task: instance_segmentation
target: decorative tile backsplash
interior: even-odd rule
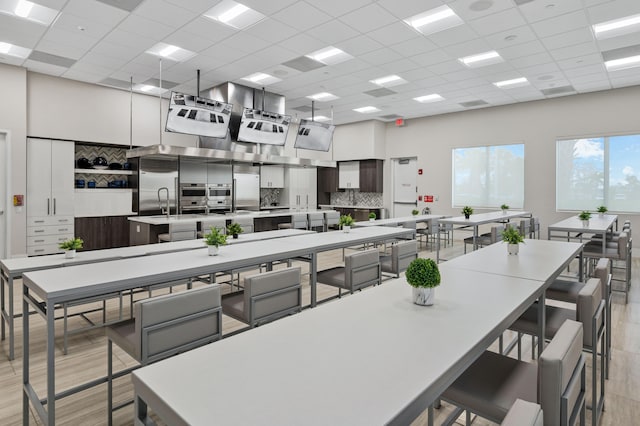
[[[382,193],[375,193],[346,190],[348,191],[331,193],[330,199],[331,205],[351,205],[374,206],[383,206],[383,200]],[[355,202],[353,201],[355,196]]]
[[[126,154],[126,149],[114,147],[93,145],[84,145],[76,143],[75,148],[75,160],[77,165],[77,159],[84,158],[88,159],[91,164],[96,157],[104,157],[108,163],[116,163],[123,164],[127,161]],[[97,188],[108,188],[109,182],[118,181],[123,181],[122,187],[128,187],[128,180],[126,175],[116,175],[87,173],[75,173],[75,179],[84,181],[83,187],[88,187],[88,182],[94,181]],[[77,185],[75,187],[81,187]]]
[[[266,207],[271,206],[275,203],[279,204],[280,200],[280,196],[281,190],[280,188],[261,188],[260,193],[261,207]]]

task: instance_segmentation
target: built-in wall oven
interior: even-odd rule
[[[180,213],[208,213],[207,198],[207,185],[203,183],[180,183]]]
[[[230,210],[232,206],[232,185],[229,183],[222,183],[218,184],[207,184],[207,203],[209,210]]]

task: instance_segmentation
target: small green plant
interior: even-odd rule
[[[406,280],[413,287],[422,287],[431,288],[436,287],[441,283],[441,278],[438,267],[434,260],[427,258],[417,258],[410,263],[405,273]]]
[[[369,218],[370,219],[374,219],[374,221],[377,217],[376,213],[374,212],[370,212],[368,216]]]
[[[346,214],[348,215],[341,215],[339,220],[339,224],[341,227],[346,226],[350,226],[354,223],[354,219],[352,218],[350,214]]]
[[[233,222],[228,225],[227,226],[227,233],[233,236],[237,236],[239,234],[243,232],[243,230],[241,226],[237,223]]]
[[[83,240],[79,238],[74,238],[67,240],[59,244],[59,248],[63,250],[77,250],[82,248],[83,246]]]
[[[591,213],[588,211],[582,211],[578,216],[580,220],[587,221],[591,218]]]
[[[502,204],[500,208],[503,210],[508,210],[509,208],[510,207],[506,204]]]
[[[415,209],[413,209],[411,213],[413,216],[414,214],[414,216],[419,214],[419,210]]]
[[[606,206],[602,205],[597,208],[597,212],[603,214],[607,212],[608,210]]]
[[[466,217],[471,216],[469,215],[473,214],[473,208],[469,206],[464,206],[462,210],[462,214]]]
[[[503,241],[509,244],[518,244],[524,242],[524,237],[520,233],[518,229],[514,227],[507,227],[503,232],[502,237]]]
[[[212,226],[209,232],[204,235],[204,240],[206,245],[215,246],[217,247],[221,245],[226,245],[227,235],[221,232],[222,230]]]

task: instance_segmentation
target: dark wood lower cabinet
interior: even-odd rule
[[[129,246],[129,222],[126,216],[107,216],[105,217],[89,217],[75,218],[75,236],[84,240],[83,250],[91,250],[112,248]]]

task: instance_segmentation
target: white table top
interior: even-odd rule
[[[354,223],[354,226],[358,227],[371,226],[390,226],[397,225],[401,223],[410,222],[426,222],[430,221],[434,219],[439,219],[445,217],[442,215],[414,215],[410,216],[398,217],[393,218],[379,219],[372,221],[359,221]]]
[[[442,270],[442,285],[436,289],[435,306],[425,307],[412,304],[410,286],[397,279],[337,301],[283,319],[136,370],[132,378],[135,390],[162,419],[173,425],[210,425],[213,418],[217,424],[232,425],[339,425],[408,424],[444,391],[467,366],[498,337],[501,332],[534,301],[542,286],[539,282],[448,268]]]
[[[412,230],[403,228],[371,227],[354,229],[349,233],[335,231],[235,244],[222,247],[218,256],[208,256],[206,246],[198,249],[94,263],[47,270],[27,272],[23,276],[23,284],[48,303],[58,303],[64,301],[105,294],[117,291],[177,280],[205,274],[256,265],[267,262],[374,241],[380,241],[410,234]]]
[[[592,233],[603,233],[611,229],[614,223],[617,219],[617,215],[604,215],[600,218],[598,214],[593,214],[588,222],[588,226],[584,226],[582,220],[580,220],[578,216],[573,216],[548,226],[548,231],[572,231]]]
[[[519,245],[519,255],[509,255],[507,251],[507,243],[499,242],[440,264],[444,268],[457,268],[540,281],[545,281],[555,278],[569,262],[577,256],[582,249],[582,243],[530,239],[526,239],[524,243]]]
[[[531,212],[523,211],[508,210],[507,212],[499,211],[476,214],[472,214],[468,220],[463,216],[461,216],[440,219],[440,223],[459,225],[478,225],[495,222],[518,217],[526,217],[531,216]]]
[[[74,266],[74,264],[91,263],[127,258],[198,249],[204,247],[204,239],[197,239],[154,244],[148,244],[135,246],[89,251],[78,251],[75,258],[67,259],[64,254],[19,258],[6,259],[0,260],[0,266],[9,275],[18,276],[25,272],[68,266]],[[227,243],[232,244],[268,239],[279,238],[308,234],[316,232],[299,229],[285,229],[243,234],[239,234],[238,239],[228,238]]]
[[[289,209],[274,209],[274,211],[264,210],[241,214],[221,214],[217,215],[189,214],[172,216],[168,219],[166,215],[148,216],[134,216],[128,217],[128,220],[152,225],[165,225],[171,223],[188,223],[199,222],[208,219],[223,219],[231,221],[238,217],[247,218],[245,217],[261,218],[289,216],[298,213],[324,213],[330,210],[325,210],[311,209],[307,210]]]

